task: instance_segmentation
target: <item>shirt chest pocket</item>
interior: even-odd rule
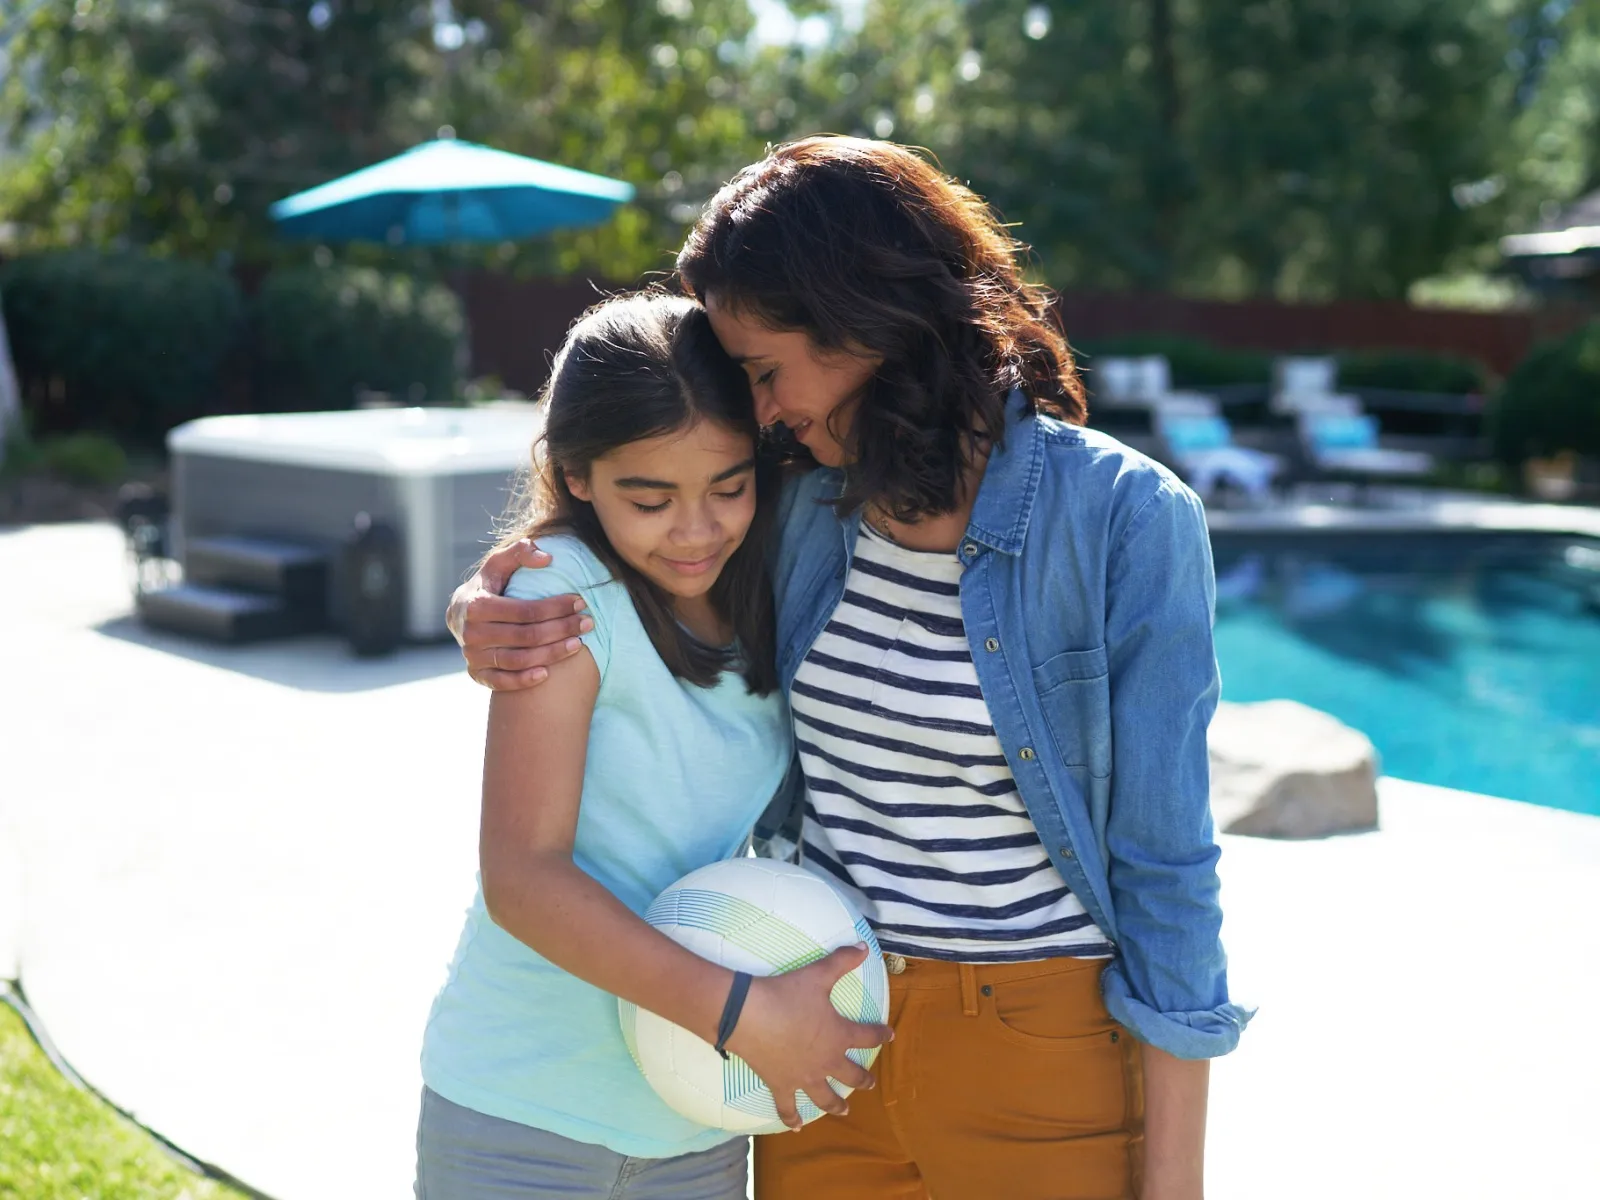
[[[1066,650],[1049,657],[1031,669],[1034,688],[1057,751],[1066,765],[1086,770],[1092,776],[1102,778],[1110,775],[1112,749],[1109,680],[1106,651],[1104,645],[1080,650]]]

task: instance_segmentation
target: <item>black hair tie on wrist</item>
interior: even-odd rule
[[[732,1036],[738,1022],[752,979],[749,973],[735,971],[733,983],[727,998],[717,1029],[717,1038],[714,1048],[725,1061],[730,1056],[725,1048],[727,1040]]]

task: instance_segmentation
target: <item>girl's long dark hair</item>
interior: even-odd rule
[[[585,476],[594,460],[628,443],[685,429],[699,419],[709,419],[759,440],[747,379],[719,345],[703,308],[691,300],[659,291],[610,298],[586,312],[570,329],[541,398],[544,428],[534,447],[531,473],[498,545],[554,532],[570,532],[580,538],[628,588],[633,605],[657,652],[674,675],[701,686],[712,686],[722,671],[738,668],[752,692],[765,695],[777,688],[772,590],[766,564],[778,483],[774,462],[758,450],[756,474],[756,515],[744,539],[712,586],[709,599],[719,616],[733,628],[737,641],[731,650],[708,646],[689,634],[677,621],[671,596],[623,560],[610,543],[592,505],[572,495],[565,473]]]
[[[835,430],[849,456],[841,515],[872,499],[900,520],[953,510],[973,448],[1003,434],[1005,396],[1019,387],[1034,409],[1079,424],[1087,417],[1083,389],[1065,338],[1054,323],[1050,294],[1022,277],[1019,244],[980,198],[907,148],[881,141],[825,136],[782,145],[739,174],[713,198],[677,258],[679,279],[703,302],[709,293],[777,329],[803,329],[820,348],[868,352],[882,358],[848,430]]]

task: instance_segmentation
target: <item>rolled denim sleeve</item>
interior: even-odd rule
[[[1131,516],[1110,557],[1106,618],[1112,718],[1112,784],[1106,830],[1109,882],[1118,934],[1118,954],[1104,974],[1105,1001],[1111,1015],[1141,1039],[1181,1059],[1220,1057],[1234,1049],[1253,1012],[1229,1001],[1216,865],[1219,855],[1210,812],[1207,731],[1221,689],[1212,640],[1214,577],[1203,508],[1191,491],[1169,479]]]

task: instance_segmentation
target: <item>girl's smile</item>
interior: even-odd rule
[[[756,512],[755,449],[750,435],[703,418],[685,429],[630,442],[594,460],[585,476],[569,475],[566,481],[575,498],[591,504],[616,554],[674,598],[678,619],[701,639],[719,645],[726,632],[712,615],[708,595],[728,561],[743,542]]]

